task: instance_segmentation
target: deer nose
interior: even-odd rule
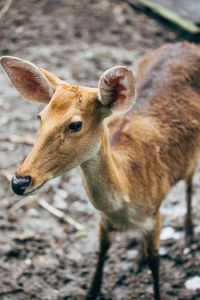
[[[12,179],[11,181],[11,185],[12,189],[15,193],[19,195],[23,195],[28,187],[30,186],[31,181],[31,177],[29,176],[19,176],[16,174],[15,174]]]

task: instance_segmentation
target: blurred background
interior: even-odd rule
[[[82,186],[78,170],[74,170],[50,182],[44,194],[35,197],[21,198],[11,193],[9,179],[30,151],[39,126],[37,116],[43,106],[26,102],[11,85],[5,74],[1,68],[0,73],[0,299],[67,299],[80,300],[86,295],[95,265],[98,248],[98,215],[88,201]],[[169,9],[181,15],[181,6],[184,19],[191,21],[186,27],[169,18],[170,14],[158,14],[158,10],[149,6],[149,2],[142,1],[92,0],[36,0],[30,1],[0,0],[0,56],[11,55],[30,61],[54,73],[69,82],[95,87],[102,72],[108,68],[117,65],[126,65],[135,72],[138,61],[143,54],[166,43],[184,40],[200,43],[198,27],[200,20],[191,10],[198,11],[198,3],[194,1],[167,1]],[[198,170],[195,177],[193,201],[196,239],[190,249],[185,246],[184,239],[183,223],[185,211],[185,188],[182,182],[173,189],[162,206],[163,228],[161,235],[161,290],[166,299],[199,299],[200,259],[200,226],[198,222],[200,218],[200,170]],[[152,299],[152,281],[148,268],[144,268],[140,273],[136,274],[136,259],[140,237],[137,233],[117,234],[106,264],[102,292],[98,299],[113,300]],[[162,0],[153,3],[164,4]]]

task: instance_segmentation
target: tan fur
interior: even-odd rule
[[[159,49],[146,54],[139,64],[136,80],[137,100],[133,108],[127,113],[123,115],[114,115],[104,120],[109,113],[98,100],[98,90],[65,84],[46,71],[42,71],[49,81],[55,88],[54,96],[47,106],[41,113],[41,126],[36,144],[23,164],[17,171],[18,176],[31,176],[32,184],[28,191],[29,192],[37,188],[49,179],[80,165],[84,185],[92,204],[102,213],[101,230],[105,231],[109,224],[121,231],[129,229],[140,229],[146,238],[146,244],[150,268],[153,264],[152,270],[155,284],[155,299],[160,299],[158,280],[158,262],[157,258],[159,243],[160,224],[159,207],[171,187],[182,179],[189,181],[193,174],[198,163],[200,152],[200,48],[196,45],[185,43],[178,43],[165,45]],[[75,114],[83,123],[83,129],[75,134],[66,133],[66,129]],[[108,239],[101,234],[102,244]],[[93,288],[92,295],[96,295]],[[104,265],[100,263],[100,269]]]

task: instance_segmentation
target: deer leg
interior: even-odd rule
[[[192,183],[193,175],[186,180],[186,198],[187,210],[185,220],[185,226],[186,240],[189,244],[192,241],[193,237],[193,228],[192,211],[192,205],[191,207],[192,199]]]
[[[146,243],[145,244],[145,239],[144,236],[138,248],[138,254],[136,258],[137,267],[136,268],[136,274],[140,273],[147,264],[147,257],[145,249]]]
[[[159,255],[160,237],[161,224],[160,213],[158,213],[155,218],[155,223],[153,231],[149,232],[144,235],[145,245],[145,250],[147,258],[147,262],[152,273],[154,289],[154,299],[156,300],[160,300],[161,298],[160,294],[159,281],[159,265],[160,259]]]
[[[100,291],[102,281],[103,273],[103,269],[104,263],[106,259],[106,255],[108,250],[109,249],[112,242],[113,230],[112,226],[108,223],[105,226],[105,222],[103,226],[100,223],[99,230],[99,234],[100,250],[99,254],[95,273],[92,282],[90,289],[87,296],[85,300],[95,300],[98,295]]]

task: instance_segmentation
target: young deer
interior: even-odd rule
[[[135,85],[132,74],[126,67],[121,66],[108,69],[100,78],[98,88],[91,88],[69,84],[62,81],[53,74],[30,63],[14,57],[1,57],[1,63],[16,88],[27,100],[48,104],[39,115],[40,121],[40,128],[36,142],[32,150],[15,174],[12,180],[12,190],[19,195],[27,195],[36,190],[51,178],[55,177],[79,165],[80,167],[84,186],[90,200],[96,209],[100,211],[101,217],[99,233],[100,245],[100,252],[95,274],[87,299],[95,299],[100,290],[104,260],[112,240],[112,234],[114,230],[122,231],[139,229],[143,233],[146,258],[153,275],[155,300],[160,299],[159,282],[159,237],[161,226],[159,207],[171,187],[183,178],[186,182],[187,202],[187,211],[185,223],[186,235],[191,237],[193,233],[191,210],[191,200],[192,178],[198,163],[200,151],[200,47],[185,42],[174,44],[168,44],[145,55],[139,66]],[[135,86],[137,90],[137,101],[132,108],[133,103],[136,96]],[[119,111],[125,114],[113,114]]]

